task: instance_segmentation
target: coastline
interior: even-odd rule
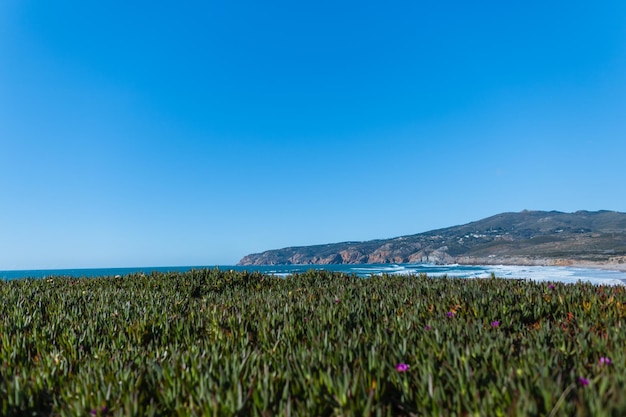
[[[525,266],[551,266],[590,269],[608,270],[613,271],[626,272],[626,264],[623,257],[605,262],[576,260],[570,259],[531,258],[515,257],[489,257],[485,258],[463,257],[455,258],[453,262],[462,265],[488,265]]]
[[[211,265],[159,267],[113,268],[85,269],[0,271],[0,279],[7,280],[30,278],[65,277],[83,278],[124,276],[130,274],[150,274],[154,272],[184,272],[194,269],[218,269],[232,271],[258,272],[278,276],[285,276],[296,273],[304,273],[312,269],[325,270],[333,272],[352,274],[363,277],[367,277],[373,274],[426,274],[436,276],[445,275],[469,278],[486,276],[493,273],[504,278],[519,278],[523,277],[540,280],[554,280],[566,282],[574,282],[578,279],[600,282],[618,280],[626,285],[626,264],[618,262],[601,262],[579,261],[559,259],[504,257],[490,257],[486,258],[464,257],[441,259],[428,263],[405,263],[355,264],[351,263],[329,264],[247,265]]]
[[[626,265],[622,264],[598,263],[588,263],[581,262],[579,263],[574,263],[568,266],[575,268],[595,269],[606,270],[617,271],[622,272],[626,272]]]

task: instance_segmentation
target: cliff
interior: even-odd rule
[[[517,213],[504,213],[463,225],[389,239],[374,240],[362,242],[345,242],[320,245],[282,248],[244,256],[238,265],[317,264],[356,264],[379,263],[493,264],[560,265],[613,265],[626,267],[626,213],[610,211],[580,211],[573,213],[534,211],[527,210]]]

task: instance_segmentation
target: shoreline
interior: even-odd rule
[[[583,263],[575,263],[569,266],[575,268],[596,269],[613,271],[626,272],[626,265],[622,264],[605,264]]]
[[[397,268],[416,273],[427,273],[440,272],[449,267],[460,266],[471,266],[486,269],[502,267],[513,267],[522,268],[521,275],[525,267],[551,267],[567,269],[575,269],[583,271],[573,274],[592,278],[604,276],[601,271],[614,272],[621,275],[618,279],[626,284],[626,265],[621,258],[613,259],[609,262],[577,261],[570,259],[559,259],[508,257],[492,257],[481,258],[467,257],[462,257],[442,259],[427,263],[408,263],[358,264],[348,263],[338,264],[262,265],[210,265],[167,267],[106,268],[74,269],[0,271],[0,280],[9,280],[25,278],[43,278],[53,276],[63,276],[79,278],[123,276],[127,274],[161,272],[184,272],[194,269],[205,269],[244,270],[279,275],[304,272],[309,269],[325,269],[336,272],[355,273],[366,277],[372,273],[384,273],[385,271],[395,273]]]
[[[510,266],[534,266],[557,267],[565,267],[585,269],[594,269],[611,271],[626,272],[626,263],[614,262],[600,262],[565,259],[551,259],[505,258],[471,258],[461,257],[454,260],[456,264],[462,265],[489,266],[501,265]]]

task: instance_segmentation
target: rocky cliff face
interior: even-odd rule
[[[582,211],[571,213],[532,211],[524,211],[520,213],[504,213],[464,225],[391,239],[362,242],[347,242],[323,245],[283,248],[249,255],[241,259],[239,265],[314,264],[361,264],[374,263],[497,264],[559,265],[587,263],[605,263],[619,265],[626,263],[626,213],[603,211],[594,212]]]

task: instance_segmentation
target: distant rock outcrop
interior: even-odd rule
[[[464,225],[390,239],[283,248],[245,256],[238,265],[321,264],[364,264],[371,263],[498,264],[543,265],[574,265],[587,264],[591,266],[601,264],[623,266],[626,270],[626,213],[610,211],[580,211],[572,213],[533,211],[526,210],[519,213],[504,213]]]

